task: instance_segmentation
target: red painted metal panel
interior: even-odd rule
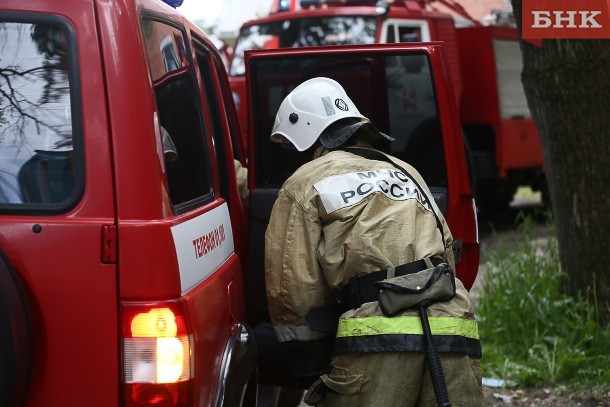
[[[117,206],[119,221],[134,220],[160,219],[171,214],[171,208],[164,180],[164,168],[161,147],[156,143],[161,137],[155,137],[157,116],[155,98],[149,77],[146,52],[139,23],[140,15],[133,1],[119,2],[111,0],[99,0],[97,9],[99,14],[99,24],[105,28],[100,35],[104,54],[107,85],[107,97],[111,120],[115,178],[115,186],[117,193]],[[147,9],[158,10],[172,13],[171,7],[161,8],[158,2],[150,1],[141,1],[140,7],[146,4]]]
[[[233,316],[237,315],[243,318],[243,301],[237,301],[240,307],[231,314],[231,299],[229,295],[229,290],[241,286],[241,265],[238,258],[234,254],[213,276],[184,296],[191,322],[194,328],[195,368],[196,405],[214,405],[224,348],[230,336],[233,322]],[[232,295],[233,299],[238,298],[243,298],[243,289]]]
[[[0,243],[24,281],[32,316],[35,355],[32,380],[26,406],[47,406],[51,403],[66,406],[115,404],[118,397],[118,349],[116,315],[116,267],[112,265],[102,265],[100,261],[101,227],[97,222],[81,222],[76,218],[68,220],[52,219],[45,221],[29,218],[17,222],[9,219],[0,221]],[[37,235],[32,232],[33,223],[41,224],[42,230]],[[90,399],[95,394],[95,400]]]
[[[456,34],[457,30],[455,29],[453,20],[450,18],[437,18],[429,20],[431,28],[431,41],[442,41],[444,44],[444,50],[451,73],[451,79],[453,86],[456,99],[459,103],[460,99],[465,87],[462,79],[463,73],[460,64],[460,58]]]
[[[442,78],[435,74],[435,84],[437,92],[437,98],[441,115],[446,164],[448,179],[449,196],[447,212],[445,217],[454,238],[462,241],[462,257],[456,268],[456,273],[466,288],[470,289],[478,273],[480,247],[479,247],[476,214],[468,181],[468,172],[465,157],[461,128],[452,85],[452,73],[449,69],[449,62],[444,56],[443,50],[438,46],[434,51],[436,58],[432,60],[435,73],[442,73]]]
[[[462,77],[465,90],[462,94],[460,108],[462,124],[489,124],[498,123],[499,117],[498,94],[491,27],[470,27],[456,30],[459,47]]]
[[[538,133],[533,120],[529,119],[513,119],[509,120],[501,120],[499,124],[496,128],[496,143],[497,147],[496,154],[496,159],[500,170],[501,176],[505,176],[507,170],[523,168],[533,168],[537,167],[544,169],[543,155]]]
[[[116,265],[101,262],[102,226],[114,223],[114,190],[112,185],[111,158],[108,136],[108,117],[105,103],[104,80],[93,1],[34,1],[4,0],[1,9],[20,12],[22,17],[40,15],[61,17],[71,25],[77,38],[81,96],[74,101],[82,106],[82,117],[72,117],[73,121],[82,120],[85,143],[85,190],[80,202],[69,212],[51,216],[38,216],[34,213],[27,216],[0,215],[0,243],[23,280],[32,315],[34,338],[34,364],[26,406],[44,406],[117,405],[119,389],[117,321]],[[32,232],[34,223],[42,226],[39,233]]]
[[[248,157],[249,145],[250,142],[247,137],[248,115],[246,88],[246,80],[244,76],[231,76],[229,79],[237,113],[237,117],[239,122],[239,126],[241,130],[242,143],[244,147],[245,156]]]

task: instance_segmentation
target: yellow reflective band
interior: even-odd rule
[[[384,316],[372,316],[370,317],[340,319],[337,332],[337,337],[350,337],[370,335],[380,335],[403,334],[423,335],[423,330],[419,316],[382,317]],[[479,339],[477,322],[454,317],[429,317],[430,328],[433,335],[457,335],[474,339]]]

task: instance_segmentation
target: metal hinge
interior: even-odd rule
[[[116,225],[103,225],[102,228],[102,263],[111,264],[117,262],[118,258],[118,249],[117,230]]]

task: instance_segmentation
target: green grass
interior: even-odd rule
[[[510,247],[508,243],[488,254],[487,273],[483,283],[480,301],[476,308],[479,319],[479,327],[483,350],[482,364],[484,376],[503,379],[505,383],[516,386],[557,385],[576,395],[586,394],[603,395],[610,391],[610,325],[597,323],[597,302],[586,293],[577,298],[566,296],[561,291],[561,284],[566,275],[561,272],[556,242],[552,228],[550,237],[547,242],[533,239],[531,234],[534,222],[531,218],[521,217],[519,227],[520,239]]]

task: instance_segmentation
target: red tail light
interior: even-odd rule
[[[192,392],[193,376],[193,355],[192,336],[189,331],[188,322],[181,303],[177,301],[147,304],[124,303],[122,311],[123,359],[123,373],[125,405],[129,407],[143,406],[176,407],[190,405]]]

